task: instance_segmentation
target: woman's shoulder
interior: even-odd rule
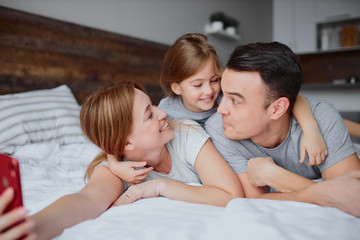
[[[185,119],[173,119],[169,121],[169,122],[173,129],[176,136],[177,135],[181,138],[187,138],[192,137],[190,138],[206,137],[207,139],[208,135],[202,126],[197,122],[193,120]]]

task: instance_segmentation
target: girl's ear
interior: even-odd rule
[[[285,97],[281,97],[271,104],[271,119],[275,120],[278,119],[286,113],[290,105],[289,100],[289,99]]]
[[[180,95],[181,94],[181,90],[179,84],[177,83],[171,83],[171,88],[174,93],[178,95]]]

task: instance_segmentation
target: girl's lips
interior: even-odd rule
[[[200,99],[200,100],[206,103],[211,103],[213,99],[213,97],[208,97],[210,98],[206,98]]]

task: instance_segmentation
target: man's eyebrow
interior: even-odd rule
[[[237,92],[233,92],[227,91],[229,92],[225,92],[230,95],[235,96],[237,97],[245,100],[245,97],[241,94]]]

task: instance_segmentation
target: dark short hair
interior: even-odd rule
[[[258,72],[266,86],[267,95],[265,105],[266,108],[275,100],[281,97],[285,97],[289,99],[290,105],[289,110],[291,110],[295,102],[297,96],[300,90],[302,79],[302,72],[298,56],[287,46],[278,42],[262,43],[261,42],[237,46],[232,53],[228,61],[226,68],[236,71],[245,71]]]

